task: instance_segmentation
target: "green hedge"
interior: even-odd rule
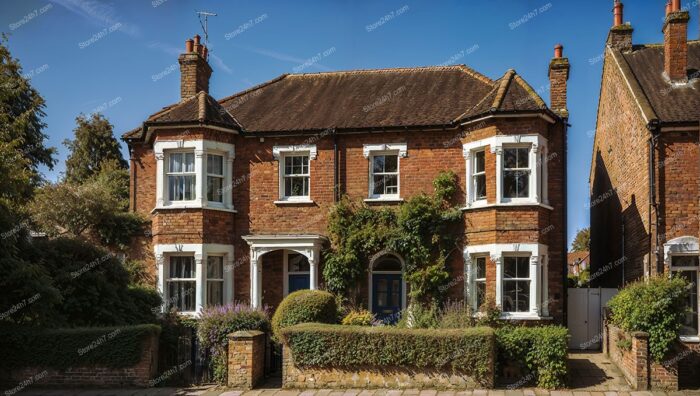
[[[349,367],[366,366],[396,366],[443,369],[448,368],[462,371],[483,383],[490,383],[492,374],[490,373],[495,353],[495,342],[493,329],[481,327],[463,329],[407,329],[385,326],[376,327],[329,325],[308,323],[285,328],[281,330],[285,345],[289,347],[296,364],[303,366]]]
[[[523,376],[521,385],[531,382],[536,383],[538,387],[551,389],[564,387],[567,373],[567,345],[568,331],[565,327],[555,326],[527,327],[508,327],[501,328],[496,330],[496,341],[498,349],[498,361],[500,368],[507,363],[516,363],[522,371]]]
[[[0,351],[3,351],[0,367],[9,369],[37,366],[58,369],[79,366],[100,366],[119,368],[132,366],[140,361],[144,347],[144,341],[148,336],[160,334],[161,329],[158,325],[146,324],[142,325],[119,327],[57,329],[44,329],[13,326],[0,326]]]

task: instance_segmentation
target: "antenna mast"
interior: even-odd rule
[[[206,44],[208,48],[208,45],[209,41],[208,40],[208,17],[211,16],[217,16],[217,14],[206,11],[196,11],[196,14],[198,14],[199,20],[204,32],[205,45]]]

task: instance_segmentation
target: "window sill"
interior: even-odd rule
[[[462,211],[472,210],[485,208],[504,207],[534,206],[538,206],[549,210],[553,210],[554,208],[548,204],[535,202],[504,202],[497,204],[496,203],[484,204],[477,202],[475,202],[461,208]]]
[[[188,203],[186,204],[174,204],[159,206],[157,206],[150,212],[153,213],[160,210],[171,210],[194,209],[206,209],[215,210],[233,213],[238,213],[234,208],[229,208],[222,206],[217,205],[213,206],[204,205],[197,203]]]
[[[275,206],[276,205],[308,205],[315,204],[315,201],[308,199],[306,200],[278,200],[274,201]]]
[[[399,197],[395,197],[397,198],[370,198],[364,199],[364,202],[369,203],[399,203],[404,202],[404,199]]]
[[[510,320],[551,320],[554,318],[550,316],[540,316],[535,314],[522,312],[524,313],[502,313],[499,319]]]
[[[686,343],[700,343],[700,336],[680,336],[680,341]]]

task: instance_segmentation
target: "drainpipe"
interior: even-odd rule
[[[332,130],[333,137],[334,153],[334,158],[333,156],[334,162],[334,202],[338,202],[340,198],[339,178],[338,159],[338,151],[337,132],[334,127]]]
[[[647,276],[652,277],[652,258],[655,254],[656,257],[654,265],[658,268],[659,263],[663,261],[659,256],[660,252],[658,248],[659,246],[659,222],[658,207],[656,189],[656,150],[659,140],[659,127],[658,122],[653,121],[646,127],[652,132],[652,137],[648,140],[649,148],[649,210],[648,221],[650,229],[649,232],[649,259]],[[652,225],[652,211],[654,215],[654,225],[655,238],[652,239],[651,227]]]
[[[134,151],[133,147],[129,147],[130,163],[132,182],[132,202],[131,211],[136,213],[137,195],[137,170],[135,164],[134,155]]]

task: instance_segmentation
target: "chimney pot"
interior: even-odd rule
[[[185,45],[185,51],[186,53],[190,53],[193,52],[193,40],[191,39],[187,39]]]
[[[679,0],[673,0],[671,1],[672,7],[672,12],[676,12],[681,10],[681,1]]]
[[[562,58],[563,52],[563,46],[560,44],[556,44],[554,48],[554,57],[557,58]]]
[[[672,5],[671,0],[669,0],[666,5],[665,12],[667,17],[672,11]]]
[[[623,23],[623,5],[619,0],[615,2],[614,7],[614,22],[613,26],[621,26]]]
[[[194,42],[197,46],[198,45],[200,44],[200,40],[201,38],[198,34],[194,36]]]
[[[197,94],[202,91],[208,93],[209,89],[209,81],[212,70],[206,59],[207,51],[206,47],[200,43],[200,38],[197,34],[193,39],[186,40],[186,49],[185,53],[181,54],[178,59],[180,66],[180,86],[181,100],[185,100]]]
[[[206,61],[208,53],[208,49],[205,45],[204,47],[203,45],[202,56]]]

